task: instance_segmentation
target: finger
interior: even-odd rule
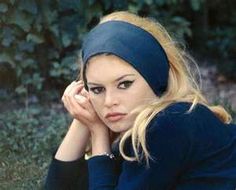
[[[84,86],[75,86],[69,93],[64,96],[64,100],[67,104],[68,105],[68,109],[75,109],[79,106],[83,107],[83,105],[78,103],[75,98],[75,94],[76,96],[78,91],[79,92],[83,87]]]
[[[71,101],[69,105],[70,108],[69,111],[72,116],[77,119],[84,123],[88,123],[89,121],[93,120],[93,119],[94,116],[93,111],[89,111],[89,110],[90,109],[82,107],[85,105],[83,105],[82,105],[75,101]],[[84,100],[83,99],[83,104],[84,104]],[[90,107],[89,105],[88,107]]]
[[[87,90],[84,88],[83,88],[81,92],[81,94],[87,98],[89,98],[89,94]]]
[[[83,89],[83,82],[81,81],[77,82],[73,82],[69,85],[65,91],[63,96],[62,99],[65,107],[68,111],[73,117],[78,119],[84,122],[91,120],[94,114],[94,110],[92,108],[91,104],[87,98],[81,95],[75,94],[78,93]],[[84,90],[83,94],[85,95],[86,91]]]
[[[75,105],[73,106],[78,106],[75,104],[79,104],[85,111],[86,109],[89,114],[90,112],[90,114],[93,118],[96,114],[91,102],[90,101],[89,99],[85,97],[80,94],[76,94],[74,97],[76,101],[76,103],[72,101],[71,100],[71,104]]]
[[[73,91],[74,88],[77,92],[78,91],[82,90],[83,86],[83,84],[74,82],[72,82],[67,88],[64,93],[61,99],[64,104],[64,106],[67,108],[68,112],[70,108],[71,110],[71,99],[74,99],[73,95],[74,97],[74,95],[70,93]]]
[[[85,115],[87,115],[82,112],[87,112],[87,110],[86,109],[81,106],[83,105],[81,105],[70,97],[66,96],[64,96],[64,100],[63,102],[65,107],[70,114],[74,117],[78,119],[78,114],[81,118],[81,116]]]
[[[83,81],[77,81],[79,82],[73,81],[74,82],[70,83],[71,84],[67,86],[64,92],[64,94],[68,94],[74,86],[83,84]]]
[[[62,101],[66,100],[65,99],[65,97],[69,98],[67,97],[73,97],[75,92],[77,93],[82,90],[83,86],[83,84],[79,83],[78,84],[74,83],[70,83],[72,84],[68,86],[64,93],[62,97]]]
[[[72,87],[75,83],[74,80],[71,84],[70,82],[70,85],[67,86],[64,91],[62,96],[61,100],[64,101],[66,94],[67,96],[69,92]]]
[[[92,125],[90,124],[97,120],[98,116],[93,107],[91,103],[88,99],[81,95],[75,95],[75,101],[74,101],[71,99],[68,100],[68,105],[67,105],[69,113],[76,119],[83,123],[87,125]]]
[[[82,95],[76,94],[74,97],[77,103],[78,103],[85,109],[89,111],[90,109],[91,111],[91,104],[87,97],[86,97]]]

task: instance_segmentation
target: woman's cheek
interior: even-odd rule
[[[99,100],[93,97],[90,97],[90,100],[93,107],[96,112],[99,116],[100,117],[102,109],[101,102],[100,104]]]

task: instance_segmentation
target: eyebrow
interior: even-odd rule
[[[135,76],[135,74],[127,74],[123,75],[114,80],[114,82],[117,82],[128,76]],[[89,85],[103,85],[101,84],[91,82],[86,83]]]

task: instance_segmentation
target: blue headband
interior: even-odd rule
[[[156,95],[161,96],[166,89],[168,84],[168,78],[169,66],[167,57],[165,52],[159,43],[150,33],[146,31],[141,28],[129,23],[122,21],[109,21],[98,25],[93,29],[89,32],[83,43],[82,48],[82,60],[85,65],[90,57],[103,53],[109,53],[117,56],[121,58],[127,62],[135,68],[143,77],[145,79]]]

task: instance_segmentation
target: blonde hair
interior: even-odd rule
[[[185,51],[181,49],[178,45],[169,35],[163,26],[159,23],[150,18],[144,18],[129,12],[123,11],[114,12],[102,18],[99,24],[113,20],[125,21],[132,24],[137,26],[145,30],[154,36],[162,46],[165,51],[167,55],[170,67],[168,83],[168,87],[164,95],[163,95],[158,99],[142,108],[138,108],[133,111],[139,113],[134,123],[133,127],[124,133],[120,140],[119,148],[120,152],[124,159],[131,161],[140,161],[144,157],[148,166],[149,162],[149,159],[152,159],[150,154],[146,146],[146,134],[147,126],[154,116],[171,104],[175,102],[183,101],[192,103],[189,112],[193,109],[195,105],[199,103],[203,104],[209,108],[219,119],[228,124],[231,120],[231,116],[227,113],[223,107],[219,106],[210,106],[200,91],[198,85],[190,71],[188,66],[190,62],[195,64],[195,61]],[[124,152],[124,147],[126,140],[131,137],[132,141],[132,145],[134,150],[134,157],[127,156]],[[140,152],[140,147],[141,149],[141,155]]]

